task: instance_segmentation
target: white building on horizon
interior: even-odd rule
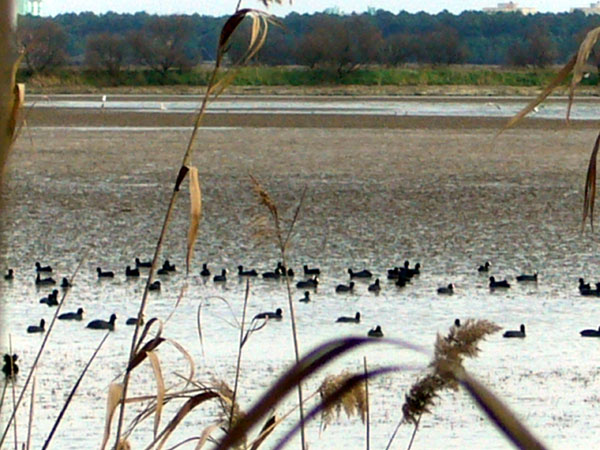
[[[17,11],[19,15],[28,15],[41,16],[41,4],[42,0],[18,0],[18,9]]]
[[[600,14],[600,2],[596,2],[594,3],[590,3],[589,7],[585,7],[571,8],[570,12],[582,12],[586,15],[593,15]]]
[[[496,7],[491,7],[483,8],[483,12],[489,13],[508,12],[517,12],[526,15],[532,14],[536,14],[537,12],[536,8],[526,7],[519,7],[517,3],[511,1],[509,2],[498,3]]]

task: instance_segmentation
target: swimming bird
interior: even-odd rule
[[[299,301],[302,302],[306,303],[310,302],[311,299],[310,298],[309,291],[305,291],[304,293],[304,297],[300,298]]]
[[[371,278],[372,274],[369,270],[365,269],[358,272],[354,272],[351,268],[348,268],[348,272],[349,274],[351,279],[354,278]]]
[[[43,304],[47,304],[49,307],[58,305],[57,297],[58,293],[58,290],[54,289],[47,297],[42,297],[44,298],[40,299],[39,303]]]
[[[148,291],[153,291],[160,290],[161,288],[161,282],[158,280],[156,280],[150,284],[148,289],[150,290]]]
[[[213,281],[216,282],[225,282],[227,281],[226,274],[227,273],[226,269],[222,269],[221,274],[222,275],[216,275],[213,277]]]
[[[412,270],[409,266],[409,262],[407,259],[404,263],[404,267],[402,268],[402,272],[408,277],[410,278],[416,275],[419,275],[421,266],[420,263],[416,263],[413,269],[412,267]]]
[[[340,293],[353,292],[353,290],[355,283],[351,281],[348,285],[340,284],[336,287],[335,291],[336,293]]]
[[[585,329],[579,332],[582,337],[600,337],[600,326],[597,330],[593,329]]]
[[[519,331],[513,330],[506,331],[503,335],[504,338],[525,338],[526,336],[525,330],[525,326],[526,325],[522,324],[520,325],[520,329]]]
[[[4,279],[7,280],[13,280],[14,278],[14,272],[12,268],[9,268],[7,272],[4,276]]]
[[[585,289],[580,289],[580,294],[583,296],[598,296],[600,291],[599,292],[600,287],[600,283],[596,283],[596,289],[589,289],[583,288]]]
[[[176,271],[176,267],[175,264],[170,264],[169,260],[167,258],[163,263],[163,264],[162,268],[170,272],[174,272]]]
[[[354,317],[342,316],[337,318],[336,322],[339,323],[360,323],[360,312],[356,312],[355,316]]]
[[[486,261],[484,264],[479,266],[478,271],[479,272],[481,273],[488,272],[491,264],[490,265],[489,261]]]
[[[92,321],[87,324],[86,328],[95,329],[100,329],[114,331],[116,319],[116,314],[113,313],[110,317],[109,321],[98,319]]]
[[[243,276],[256,277],[258,274],[256,270],[254,269],[248,270],[244,270],[242,265],[239,265],[238,268],[238,274],[239,276]]]
[[[83,315],[84,311],[81,307],[77,309],[77,312],[69,312],[61,314],[58,317],[59,320],[75,320],[80,321],[83,319]]]
[[[312,288],[316,289],[319,283],[318,276],[315,275],[312,279],[298,281],[295,286],[300,289]]]
[[[306,265],[303,266],[304,275],[320,275],[320,269],[315,267],[316,268],[310,268]]]
[[[459,327],[461,326],[461,322],[459,318],[456,318],[454,322],[454,326],[458,328]]]
[[[537,282],[538,280],[538,276],[537,272],[532,275],[522,274],[516,277],[516,280],[519,282]]]
[[[52,272],[52,268],[50,265],[44,266],[40,266],[42,265],[38,262],[35,263],[36,271],[37,272]]]
[[[373,292],[376,293],[380,292],[381,287],[380,286],[380,282],[378,277],[373,284],[369,285],[368,290],[369,292]]]
[[[399,276],[396,280],[395,285],[399,287],[405,287],[409,280],[403,276]]]
[[[128,265],[127,267],[126,265],[126,269],[125,273],[126,277],[138,277],[140,276],[140,272],[138,267],[137,267],[133,269]]]
[[[382,338],[384,336],[381,326],[377,325],[377,326],[369,331],[367,335],[370,337]]]
[[[137,257],[135,257],[135,262],[136,268],[150,268],[152,265],[152,261],[142,261]]]
[[[113,278],[114,276],[114,272],[110,271],[101,271],[103,270],[99,267],[97,267],[96,272],[97,270],[98,278]]]
[[[211,273],[207,266],[207,263],[203,263],[202,267],[202,271],[200,273],[201,276],[206,277],[210,276],[211,274]]]
[[[262,278],[265,279],[279,279],[281,275],[280,271],[277,269],[274,271],[270,271],[262,273]]]
[[[52,277],[42,278],[40,277],[40,273],[37,273],[35,281],[36,286],[37,285],[52,285],[56,284],[56,282]]]
[[[444,287],[440,287],[437,289],[437,293],[441,295],[451,295],[454,293],[453,288],[453,284],[451,283]]]
[[[67,279],[69,278],[63,277],[61,283],[61,288],[68,288],[72,287],[72,283]]]
[[[489,286],[491,289],[500,288],[510,288],[510,284],[505,280],[496,281],[494,277],[492,276],[490,277],[489,278]]]
[[[126,325],[136,325],[138,321],[138,318],[136,317],[131,317],[126,320]],[[140,320],[140,325],[141,327],[144,323],[144,321],[143,316]]]
[[[45,330],[45,320],[42,318],[40,321],[40,322],[39,326],[35,325],[30,325],[27,329],[27,333],[43,333]]]
[[[390,279],[397,279],[399,275],[401,272],[401,268],[399,267],[395,267],[391,269],[388,269],[387,272],[387,278]]]
[[[18,373],[19,369],[18,365],[15,363],[18,359],[18,355],[14,354],[12,355],[8,354],[4,354],[4,364],[2,368],[2,372],[4,373],[6,379],[14,379]]]
[[[579,287],[580,292],[584,290],[590,290],[591,288],[590,283],[585,283],[583,278],[579,278],[579,284],[578,289]]]
[[[254,316],[254,319],[268,319],[281,320],[282,318],[282,310],[281,308],[277,308],[275,312],[263,312],[258,314]]]
[[[169,275],[170,273],[171,272],[167,269],[163,267],[159,269],[158,268],[157,273],[156,271],[157,275]]]

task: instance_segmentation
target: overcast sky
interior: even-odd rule
[[[237,4],[237,0],[137,0],[42,0],[42,15],[54,15],[67,12],[76,12],[91,11],[99,14],[111,11],[122,13],[131,13],[142,11],[154,14],[170,14],[174,13],[191,14],[195,13],[221,16],[232,12]],[[429,13],[436,13],[445,9],[453,13],[459,13],[464,10],[480,10],[484,7],[496,6],[497,0],[400,0],[294,0],[292,5],[286,0],[284,6],[274,5],[269,9],[274,15],[284,16],[293,11],[300,13],[309,13],[322,11],[327,8],[336,7],[347,13],[364,11],[370,6],[388,10],[394,13],[404,10],[411,12],[425,11]],[[555,12],[568,11],[573,7],[588,6],[592,0],[529,0],[516,3],[522,6],[534,7],[541,12]],[[257,0],[246,0],[241,2],[243,7],[262,8],[261,2]]]

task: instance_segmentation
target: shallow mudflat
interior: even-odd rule
[[[303,292],[294,294],[302,350],[326,339],[365,332],[379,323],[388,337],[405,339],[431,350],[437,331],[445,332],[456,317],[487,318],[510,330],[525,322],[529,337],[512,343],[494,335],[482,347],[482,356],[467,366],[495,391],[553,448],[586,447],[597,441],[588,428],[596,424],[597,364],[588,356],[597,350],[597,341],[579,339],[578,330],[598,327],[596,300],[578,296],[576,285],[580,275],[595,282],[597,257],[594,235],[579,233],[584,177],[597,130],[589,121],[567,128],[563,122],[534,119],[492,141],[503,119],[409,117],[299,116],[210,114],[196,141],[193,164],[199,168],[204,210],[188,292],[163,332],[181,342],[195,358],[199,379],[222,378],[233,384],[237,330],[229,325],[230,312],[217,297],[226,298],[239,318],[245,285],[234,274],[238,263],[261,270],[273,269],[279,258],[274,246],[256,240],[253,223],[262,210],[257,206],[247,174],[258,177],[286,216],[291,216],[303,189],[307,190],[289,255],[290,265],[299,273],[303,264],[319,265],[325,274],[311,304],[297,303]],[[3,287],[3,338],[10,332],[13,346],[21,355],[24,374],[41,340],[23,333],[27,325],[52,316],[53,309],[36,303],[45,292],[32,286],[34,261],[54,264],[57,276],[70,275],[83,258],[83,265],[63,308],[70,311],[83,306],[89,319],[118,313],[118,326],[81,387],[55,446],[62,448],[82,448],[68,436],[85,433],[88,442],[100,443],[107,386],[125,366],[131,332],[122,321],[136,313],[143,283],[124,280],[124,268],[136,256],[151,256],[190,131],[191,115],[33,110],[10,159],[4,195],[5,266],[15,267],[16,279]],[[241,405],[245,408],[292,359],[289,313],[283,284],[258,280],[251,285],[249,315],[282,306],[285,320],[270,324],[250,339],[243,358]],[[34,443],[41,443],[81,367],[101,337],[77,324],[58,323],[38,373],[38,398]],[[396,348],[372,346],[338,362],[330,371],[361,370],[364,355],[371,365],[402,364],[417,368],[375,380],[371,387],[373,446],[383,448],[397,421],[405,393],[427,363],[429,357]],[[424,416],[415,446],[422,448],[510,448],[463,392],[443,395],[432,416]],[[187,194],[183,192],[163,254],[182,269],[164,280],[161,293],[152,296],[147,316],[168,317],[184,282],[183,268],[188,215]],[[362,424],[357,419],[329,427],[319,439],[317,422],[309,429],[309,439],[317,448],[364,448]],[[375,297],[359,282],[355,295],[335,295],[334,286],[348,279],[346,268],[369,268],[382,278],[382,293]],[[422,276],[403,290],[384,280],[387,269],[407,259],[423,264]],[[492,261],[492,274],[515,283],[507,293],[489,292],[486,278],[474,270],[486,260]],[[222,288],[199,278],[200,263],[207,261],[214,272],[228,267],[231,280]],[[186,372],[185,361],[164,350],[165,374],[175,384],[174,372]],[[173,438],[171,443],[195,433],[217,415],[213,408]],[[149,368],[139,374],[134,394],[151,393],[155,385]],[[196,315],[199,302],[205,302],[204,356],[198,342]],[[362,312],[363,324],[335,326],[335,317]],[[119,273],[115,281],[97,282],[94,269],[99,265]],[[540,273],[537,285],[519,286],[513,280],[518,273]],[[453,282],[457,292],[450,298],[439,298],[435,288]],[[407,426],[398,437],[403,447],[412,431]],[[322,375],[306,384],[308,393],[318,385]],[[149,440],[143,434],[132,439],[140,444]]]

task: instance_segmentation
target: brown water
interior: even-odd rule
[[[200,169],[204,211],[188,293],[166,326],[163,334],[180,342],[195,359],[198,379],[223,378],[233,385],[238,333],[228,308],[218,298],[226,298],[239,319],[245,286],[234,273],[238,264],[263,270],[272,269],[279,259],[274,245],[256,241],[252,224],[255,216],[266,213],[256,205],[247,173],[259,177],[287,218],[292,214],[304,186],[308,189],[289,254],[290,264],[299,274],[303,264],[320,266],[324,276],[311,304],[295,303],[302,352],[327,339],[353,334],[362,335],[379,323],[388,337],[402,338],[430,350],[437,332],[445,332],[456,317],[487,318],[510,330],[525,322],[528,333],[526,340],[506,341],[498,333],[482,345],[482,355],[467,366],[497,393],[553,448],[584,448],[594,445],[598,388],[597,340],[579,338],[579,329],[598,327],[597,300],[578,296],[577,277],[596,280],[597,264],[595,236],[579,232],[583,182],[595,130],[520,130],[508,132],[492,146],[493,129],[436,129],[433,122],[413,130],[239,128],[202,130],[193,163]],[[16,280],[3,284],[3,339],[9,334],[22,362],[19,387],[42,338],[24,333],[27,325],[51,318],[52,310],[37,302],[48,290],[34,288],[34,261],[53,264],[57,278],[70,274],[86,256],[64,307],[66,312],[82,306],[88,319],[118,315],[117,327],[85,378],[55,440],[55,448],[81,448],[101,442],[107,387],[125,365],[132,331],[123,321],[136,313],[144,282],[125,280],[124,269],[135,257],[150,258],[189,131],[184,129],[99,131],[33,127],[25,132],[12,154],[5,193],[4,236],[7,246],[4,266],[15,268]],[[84,323],[57,323],[37,372],[34,447],[40,446],[82,367],[103,335],[84,328]],[[271,323],[251,338],[244,352],[240,403],[245,409],[293,359],[288,307],[283,283],[257,280],[251,284],[249,315],[282,307],[285,320]],[[384,447],[400,415],[405,392],[423,371],[430,357],[384,345],[371,346],[343,359],[307,383],[306,392],[312,393],[326,374],[346,368],[360,371],[365,354],[371,367],[399,363],[416,368],[375,380],[370,387],[373,448]],[[463,392],[443,394],[432,414],[424,417],[414,448],[506,448],[510,447]],[[147,316],[167,317],[174,307],[182,283],[188,215],[187,195],[182,196],[163,252],[180,270],[163,281],[163,291],[151,294]],[[312,448],[364,448],[364,428],[357,419],[345,420],[320,434],[318,422],[308,428]],[[334,286],[348,279],[346,268],[369,268],[382,279],[382,294],[373,296],[360,281],[354,295],[335,295]],[[407,260],[423,264],[422,276],[403,290],[384,280],[386,269]],[[216,417],[216,408],[201,409],[170,439],[171,444],[194,434]],[[168,386],[180,382],[173,372],[186,373],[186,362],[167,346],[159,351]],[[487,260],[493,262],[491,274],[514,282],[508,293],[491,292],[475,267]],[[231,277],[223,288],[202,280],[198,271],[205,260],[214,272],[227,267]],[[132,394],[152,393],[155,387],[150,367],[139,368]],[[360,325],[334,324],[338,315],[351,315],[360,310],[363,319]],[[197,337],[196,312],[203,302],[204,356]],[[538,285],[516,285],[516,274],[539,272]],[[149,441],[151,421],[132,439],[136,448]],[[116,271],[116,280],[97,282],[96,266]],[[453,282],[457,293],[449,298],[437,296],[436,287]],[[398,445],[404,448],[412,430],[408,426],[400,430]],[[27,400],[17,423],[26,424]],[[163,422],[167,423],[175,409],[167,408]],[[290,397],[281,412],[294,404]]]

